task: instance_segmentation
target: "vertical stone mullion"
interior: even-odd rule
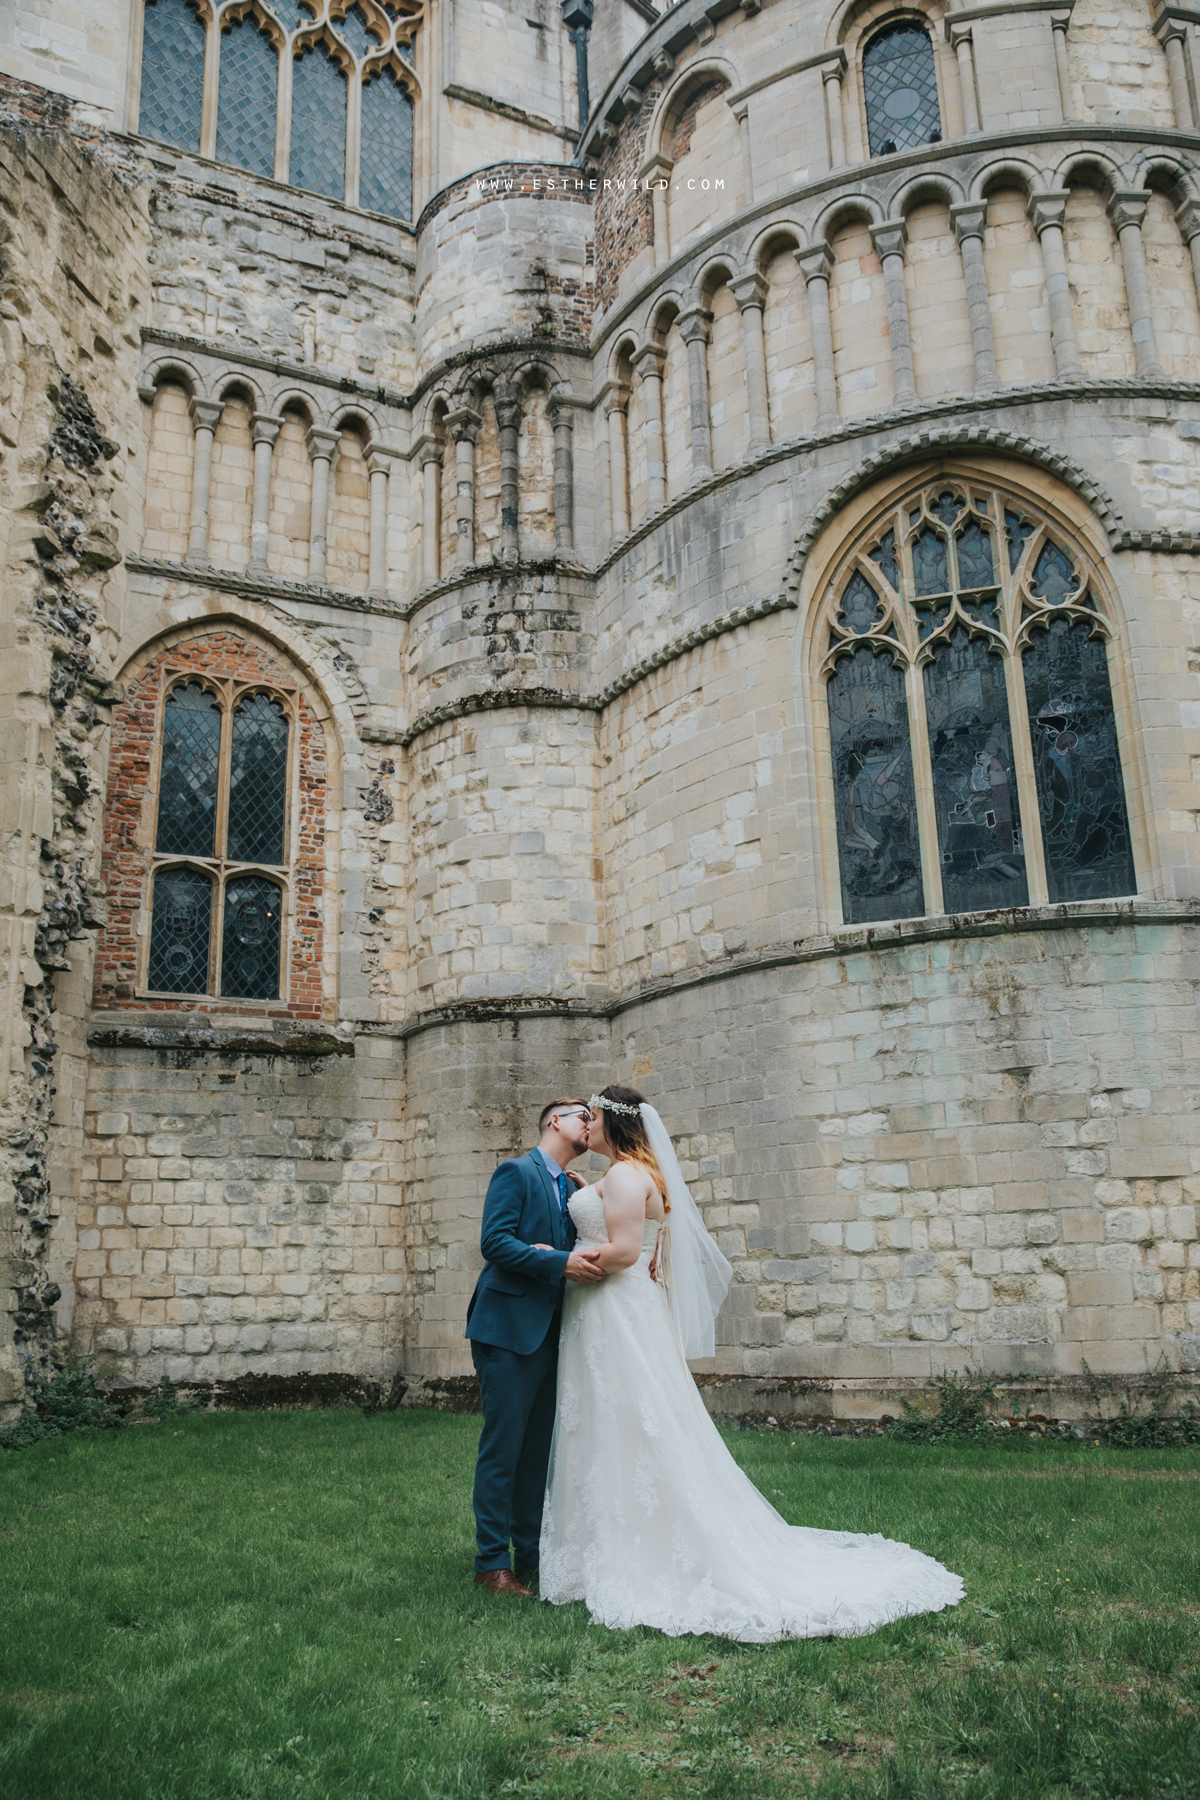
[[[253,451],[253,490],[249,570],[258,573],[267,573],[271,478],[273,450],[283,423],[282,417],[256,413],[251,416]]]
[[[982,391],[994,390],[998,382],[983,243],[987,210],[986,200],[951,206],[950,217],[958,240],[966,288],[971,329],[976,389]]]
[[[207,158],[215,158],[217,130],[221,25],[221,8],[215,5],[207,25],[205,49],[200,140],[200,154]]]
[[[981,128],[973,52],[972,32],[969,25],[957,25],[949,18],[946,22],[947,35],[955,53],[959,80],[965,135],[979,134]]]
[[[482,421],[480,415],[472,409],[464,407],[448,414],[446,424],[455,445],[456,541],[456,566],[470,566],[475,560],[476,476],[476,444]]]
[[[1028,903],[1033,906],[1048,905],[1048,883],[1040,826],[1040,813],[1021,658],[1019,654],[1006,651],[1004,656],[1007,696],[1013,747],[1014,764],[1028,892]]]
[[[711,335],[710,326],[711,314],[705,309],[697,307],[679,315],[677,322],[681,336],[687,347],[688,363],[692,465],[692,481],[702,481],[712,475],[711,426],[707,361],[707,348]]]
[[[362,122],[362,74],[353,64],[347,77],[347,112],[345,178],[345,200],[347,205],[355,207],[359,205]]]
[[[749,424],[749,454],[755,456],[770,448],[771,440],[764,340],[764,312],[768,283],[761,273],[755,272],[734,279],[731,286],[741,312],[743,329]]]
[[[1146,377],[1160,375],[1162,371],[1157,350],[1151,298],[1142,232],[1142,225],[1151,195],[1143,190],[1115,191],[1110,198],[1109,211],[1118,235],[1122,256],[1137,375]]]
[[[925,912],[929,915],[941,915],[944,911],[940,856],[922,668],[911,662],[905,672],[915,797],[917,811]]]
[[[193,477],[188,549],[185,560],[191,564],[205,565],[209,562],[208,547],[209,510],[214,433],[223,411],[223,402],[192,399],[189,408],[193,425]]]
[[[846,61],[845,52],[840,52],[838,61],[822,66],[821,71],[826,120],[829,161],[831,172],[846,165],[845,131],[843,113],[842,84]]]
[[[884,277],[894,384],[894,402],[901,403],[916,398],[909,315],[904,275],[904,248],[906,228],[902,219],[870,227],[873,244],[880,258]]]
[[[294,58],[290,39],[285,38],[278,60],[276,125],[274,179],[285,184],[289,178],[291,126],[292,79]]]
[[[332,462],[336,452],[339,435],[336,431],[313,426],[306,434],[306,445],[312,466],[312,483],[308,580],[311,585],[324,585],[326,578],[327,525],[329,498],[329,480]]]
[[[1071,86],[1067,48],[1067,31],[1070,23],[1071,9],[1068,5],[1060,11],[1052,11],[1050,17],[1062,119],[1064,123],[1072,121],[1074,116],[1074,107]]]
[[[1051,321],[1051,335],[1058,379],[1077,380],[1082,371],[1075,333],[1069,282],[1066,265],[1063,228],[1067,195],[1052,193],[1033,193],[1030,199],[1030,214],[1041,244],[1046,278],[1046,292]]]
[[[574,470],[573,447],[574,416],[573,405],[564,398],[555,396],[551,400],[549,410],[553,433],[554,453],[554,507],[556,552],[573,555],[575,548],[574,525]]]
[[[498,393],[494,399],[500,444],[501,553],[503,560],[516,562],[519,557],[519,436],[521,405],[519,398],[511,393],[506,395]]]
[[[643,423],[647,472],[647,514],[652,513],[666,503],[666,459],[663,426],[662,391],[663,373],[666,356],[665,350],[656,343],[643,346],[633,360],[642,383]]]
[[[821,243],[796,253],[796,259],[805,280],[813,351],[815,387],[819,427],[829,428],[840,423],[834,366],[829,284],[833,255],[827,243]]]

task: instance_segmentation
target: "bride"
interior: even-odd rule
[[[709,1632],[746,1642],[865,1633],[901,1616],[942,1610],[963,1597],[962,1580],[912,1547],[884,1537],[789,1526],[737,1466],[706,1411],[685,1359],[714,1355],[714,1322],[733,1271],[703,1226],[658,1113],[633,1089],[611,1084],[593,1098],[588,1148],[612,1159],[600,1182],[577,1189],[568,1201],[582,1248],[597,1247],[608,1279],[589,1287],[568,1286],[563,1311],[557,1381],[557,1409],[541,1538],[540,1592],[552,1604],[586,1600],[593,1621],[611,1628],[654,1627],[670,1635]]]

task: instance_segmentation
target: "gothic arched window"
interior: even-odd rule
[[[272,40],[255,15],[249,14],[223,31],[220,48],[216,157],[269,179],[274,174],[275,160],[278,71],[278,55]]]
[[[295,186],[336,199],[343,198],[346,182],[347,79],[335,56],[323,42],[317,42],[298,57],[293,68],[291,155],[288,180]]]
[[[1109,628],[1096,602],[1097,579],[1080,550],[1049,520],[992,486],[941,478],[888,509],[842,564],[829,596],[824,655],[843,914],[847,923],[1132,895],[1136,884],[1108,666]]]
[[[200,150],[206,26],[198,16],[193,0],[145,0],[139,120],[139,131],[144,135],[188,151]]]
[[[295,694],[181,673],[167,679],[161,737],[159,789],[151,878],[151,916],[145,989],[153,994],[267,1000],[280,996],[286,888],[289,876],[289,753]]]
[[[870,155],[874,157],[941,141],[942,134],[933,45],[927,30],[913,20],[901,20],[887,26],[870,40],[863,53],[862,73]]]
[[[362,166],[360,182],[360,205],[405,221],[412,217],[412,185],[414,130],[414,109],[412,100],[392,69],[384,68],[373,79],[368,77],[362,91]]]

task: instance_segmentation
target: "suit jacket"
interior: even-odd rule
[[[572,1221],[563,1217],[555,1184],[542,1156],[532,1151],[501,1163],[491,1177],[485,1198],[481,1229],[481,1248],[485,1263],[468,1306],[466,1337],[528,1355],[542,1344],[561,1303],[567,1258],[577,1236]],[[553,1251],[533,1248],[536,1242],[555,1244]]]

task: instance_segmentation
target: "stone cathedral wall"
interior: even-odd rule
[[[75,583],[95,612],[87,717],[52,718],[49,659],[26,680],[5,827],[26,865],[78,874],[66,949],[11,977],[14,1020],[52,983],[61,1026],[15,1046],[13,1108],[52,1102],[43,1227],[8,1231],[17,1337],[53,1353],[52,1322],[136,1381],[403,1375],[414,1399],[458,1390],[483,1193],[497,1158],[526,1145],[541,1101],[618,1078],[642,1085],[673,1128],[698,1202],[737,1270],[706,1389],[714,1405],[875,1410],[944,1367],[973,1365],[1071,1397],[1083,1371],[1200,1370],[1200,1066],[1197,1037],[1200,717],[1200,130],[1194,19],[1135,1],[963,9],[926,5],[939,136],[872,158],[861,65],[886,4],[598,6],[590,117],[579,139],[571,48],[557,8],[508,11],[495,59],[472,6],[423,16],[415,38],[414,218],[405,223],[138,136],[135,6],[95,11],[86,80],[74,36],[34,4],[4,37],[3,329],[78,382],[112,452],[61,478],[46,461],[62,388],[20,375],[28,412],[0,441],[0,525],[14,545],[34,515],[15,478],[84,507],[93,558],[34,534],[5,567],[4,617],[24,645],[38,580]],[[883,507],[939,484],[985,487],[1036,513],[1095,570],[1097,631],[1106,642],[1137,892],[1051,905],[1044,883],[1023,906],[846,924],[823,665],[849,555]],[[147,986],[162,719],[172,671],[296,694],[295,844],[284,873],[288,981],[276,998],[162,995]],[[24,955],[50,916],[32,888],[4,908]],[[62,763],[89,770],[64,861]]]

